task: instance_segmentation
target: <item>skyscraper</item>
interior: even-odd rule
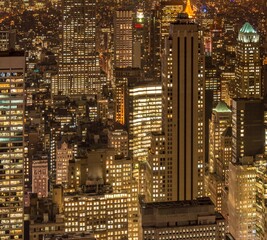
[[[246,156],[253,156],[264,153],[265,134],[264,129],[264,110],[263,101],[259,99],[234,99],[232,106],[232,150],[232,162],[239,162],[239,159]]]
[[[0,240],[11,239],[23,239],[23,214],[24,174],[24,107],[24,86],[25,60],[24,53],[20,52],[1,52],[0,55],[0,110],[0,191]]]
[[[203,174],[204,152],[204,80],[203,51],[198,30],[198,26],[193,19],[188,18],[186,14],[181,14],[176,23],[170,24],[170,34],[166,41],[166,45],[165,54],[163,62],[163,87],[164,91],[163,96],[163,127],[166,138],[166,153],[167,155],[166,166],[168,166],[166,179],[167,189],[167,200],[188,200],[193,199],[203,194]]]
[[[117,68],[121,68],[132,67],[133,65],[133,15],[132,11],[124,10],[120,10],[115,12],[114,27],[114,59],[115,67]]]
[[[236,75],[236,85],[237,97],[243,97],[247,98],[250,97],[259,98],[261,95],[261,70],[260,68],[261,64],[259,46],[260,48],[260,38],[258,34],[254,28],[247,22],[246,22],[240,30],[238,35],[237,52]]]
[[[148,149],[151,143],[151,136],[150,136],[152,132],[158,132],[162,130],[162,86],[159,82],[151,81],[140,81],[136,81],[128,84],[128,110],[127,119],[129,138],[129,150],[131,154],[135,160],[143,161],[147,160],[148,156]]]
[[[63,0],[63,10],[62,33],[62,44],[61,55],[59,61],[59,71],[57,80],[53,81],[52,88],[52,93],[56,95],[60,92],[65,95],[89,94],[99,92],[101,88],[100,77],[100,70],[98,57],[96,51],[96,0],[86,0],[82,1],[78,0]]]

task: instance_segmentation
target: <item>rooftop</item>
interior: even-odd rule
[[[214,109],[216,112],[222,112],[220,113],[226,112],[224,113],[228,112],[232,112],[231,111],[228,107],[226,103],[222,101],[220,101]]]
[[[246,22],[242,27],[239,32],[242,33],[257,33],[257,32],[252,26],[250,23]]]

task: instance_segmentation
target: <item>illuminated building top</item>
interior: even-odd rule
[[[231,111],[228,107],[225,102],[221,101],[217,104],[216,108],[213,109],[217,112],[231,112]]]
[[[193,10],[192,9],[190,0],[187,0],[186,8],[185,8],[184,12],[188,14],[189,18],[195,17],[193,16],[195,15]]]
[[[242,42],[246,43],[255,42],[253,43],[259,42],[259,35],[258,35],[256,30],[252,27],[250,23],[246,22],[240,30],[238,36],[238,40]]]

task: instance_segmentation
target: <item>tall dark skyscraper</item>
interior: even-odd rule
[[[53,94],[63,93],[65,95],[71,95],[96,93],[101,90],[99,60],[96,51],[96,0],[86,0],[82,1],[78,0],[63,0],[62,42],[61,56],[59,62],[59,68],[58,79],[53,82],[52,88]]]
[[[204,142],[204,91],[203,87],[204,81],[204,74],[203,57],[198,27],[194,20],[186,17],[188,15],[184,14],[175,22],[170,25],[170,34],[166,41],[166,45],[163,67],[163,87],[164,91],[163,98],[163,123],[163,128],[165,132],[166,144],[166,159],[167,173],[165,178],[167,182],[167,200],[189,200],[202,195],[203,187]]]

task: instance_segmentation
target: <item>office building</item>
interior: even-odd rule
[[[96,8],[97,0],[87,0],[83,1],[75,0],[64,0],[62,6],[63,11],[62,32],[62,44],[61,53],[59,59],[59,68],[58,77],[52,83],[52,92],[54,96],[61,92],[64,95],[71,95],[94,94],[101,90],[99,61],[96,49]]]
[[[64,142],[63,143],[59,142],[57,147],[56,150],[56,184],[63,184],[68,182],[68,171],[69,161],[72,160],[73,160],[74,156],[73,148],[71,146],[70,147],[68,143]]]
[[[127,89],[128,83],[137,81],[138,80],[142,79],[142,74],[140,69],[136,68],[132,68],[128,67],[130,68],[116,68],[114,72],[115,80],[115,121],[123,125],[126,125],[126,99]]]
[[[166,167],[166,161],[167,159],[165,153],[165,134],[161,132],[152,132],[151,135],[151,146],[149,150],[148,157],[148,165],[147,169],[149,177],[146,178],[146,184],[148,185],[147,190],[148,188],[146,199],[149,202],[161,202],[167,200],[167,190],[168,190],[165,177],[167,174],[168,167]]]
[[[253,164],[253,157],[243,157],[241,161],[237,163],[230,162],[229,167],[229,191],[228,200],[229,222],[229,230],[230,232],[236,240],[251,239],[256,239],[256,196],[256,168]]]
[[[215,239],[221,240],[225,239],[225,220],[221,215],[215,212],[213,205],[209,198],[200,198],[196,200],[168,202],[146,203],[140,202],[141,219],[140,234],[139,239],[145,240],[154,239],[162,240],[165,239],[182,239],[186,240],[199,239],[207,240]]]
[[[215,162],[217,158],[219,158],[221,142],[221,137],[223,133],[226,129],[227,127],[231,126],[231,119],[232,121],[231,111],[225,103],[221,101],[217,104],[216,108],[213,109],[209,127],[209,172],[212,173],[216,172],[215,166]]]
[[[122,156],[113,155],[106,158],[105,164],[105,182],[111,185],[114,193],[128,193],[128,200],[127,198],[128,205],[128,240],[138,240],[138,225],[140,221],[138,213],[138,193],[139,195],[138,186],[138,179],[134,177],[134,169],[137,163],[130,158],[126,158]]]
[[[256,30],[247,22],[246,22],[240,30],[238,35],[237,48],[237,54],[236,59],[237,57],[236,68],[236,85],[237,97],[249,98],[250,97],[259,98],[261,95],[261,69],[260,48],[259,50],[260,44],[260,37]]]
[[[23,52],[0,52],[0,94],[1,98],[0,103],[0,133],[1,136],[0,141],[0,199],[1,204],[0,213],[0,240],[17,239],[23,239],[24,226],[23,222],[24,218],[23,213],[24,202],[23,198],[24,192],[24,104],[25,106],[24,89],[25,59]]]
[[[115,154],[117,155],[121,155],[125,157],[129,156],[128,155],[128,132],[121,129],[116,129],[118,130],[110,131],[109,130],[108,137],[108,147],[110,148],[114,148],[115,150]]]
[[[76,233],[89,232],[93,233],[94,237],[99,240],[127,239],[128,233],[128,195],[125,193],[98,193],[94,194],[82,193],[84,194],[68,195],[64,196],[64,204],[65,226],[65,233]]]
[[[48,181],[49,177],[48,170],[48,161],[47,156],[46,158],[38,159],[33,160],[32,165],[32,191],[33,193],[37,193],[37,195],[39,198],[48,196]]]
[[[264,108],[263,101],[259,99],[233,99],[232,106],[232,162],[238,162],[240,157],[249,156],[253,156],[264,153],[265,140],[264,121]]]
[[[16,30],[12,29],[8,30],[1,30],[0,28],[0,51],[6,51],[11,49],[15,49],[16,37]]]
[[[132,11],[124,10],[119,10],[115,12],[114,25],[114,64],[115,68],[120,68],[133,67],[133,13]]]
[[[193,19],[188,18],[186,14],[181,14],[176,23],[170,24],[170,34],[166,41],[166,45],[165,54],[163,60],[163,131],[165,132],[166,150],[166,163],[167,170],[165,178],[167,188],[167,200],[190,200],[203,195],[204,187],[204,166],[205,146],[204,134],[205,130],[204,121],[204,111],[205,107],[204,96],[204,60],[202,43],[199,35],[198,26]]]
[[[127,106],[128,106],[127,113],[127,121],[129,136],[129,152],[132,157],[136,160],[141,161],[146,161],[148,156],[148,149],[151,144],[151,132],[157,132],[161,131],[162,127],[162,87],[161,83],[152,81],[137,81],[128,83]]]
[[[216,211],[221,212],[222,204],[222,189],[225,185],[225,171],[227,171],[229,162],[226,157],[228,157],[225,146],[226,142],[224,138],[225,135],[228,135],[227,129],[231,126],[231,119],[232,121],[231,111],[224,102],[219,102],[212,112],[212,117],[210,121],[209,130],[209,170],[208,175],[205,180],[205,189],[208,195],[214,203]],[[225,152],[224,156],[221,155]],[[228,155],[231,157],[231,154]]]

